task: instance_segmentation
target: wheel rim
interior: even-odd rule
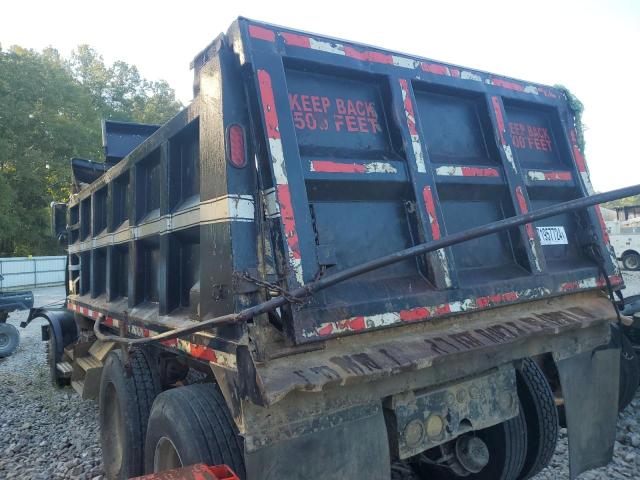
[[[106,468],[113,469],[114,472],[118,472],[122,464],[123,456],[124,426],[121,411],[114,384],[107,383],[105,393],[105,422],[102,428],[102,435],[107,441],[103,447],[104,464]]]
[[[0,333],[0,348],[5,348],[9,345],[10,341],[10,340],[9,336],[5,333]]]
[[[179,454],[173,442],[167,437],[162,436],[159,440],[156,446],[154,454],[154,472],[160,472],[166,470],[183,467],[183,464]]]
[[[633,270],[638,269],[638,268],[640,264],[639,257],[635,255],[630,255],[625,258],[625,265],[627,269]]]

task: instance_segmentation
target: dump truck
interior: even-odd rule
[[[34,309],[29,318],[44,318],[43,339],[49,343],[52,381],[98,401],[103,463],[107,477],[121,479],[196,464],[225,464],[242,479],[367,479],[457,477],[512,480],[530,478],[549,462],[558,437],[558,408],[567,420],[572,476],[610,461],[617,414],[621,347],[617,327],[618,311],[606,295],[624,288],[596,202],[637,193],[638,189],[594,196],[567,97],[555,88],[405,54],[240,18],[193,59],[194,99],[163,126],[107,121],[103,127],[105,161],[73,160],[73,193],[67,204],[53,205],[57,235],[68,243],[68,277],[65,309]]]

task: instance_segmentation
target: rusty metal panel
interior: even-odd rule
[[[484,375],[432,390],[404,392],[393,396],[386,404],[389,410],[387,417],[388,426],[396,433],[390,436],[395,454],[401,459],[406,459],[428,449],[446,442],[466,432],[480,430],[500,423],[516,416],[519,410],[514,365],[508,364]]]
[[[598,294],[583,293],[570,297],[561,297],[497,309],[493,311],[466,315],[464,323],[453,318],[448,322],[442,322],[435,326],[420,324],[392,333],[388,331],[355,338],[349,342],[326,342],[323,349],[297,356],[295,363],[285,357],[256,365],[261,391],[267,404],[273,404],[292,391],[318,391],[335,386],[343,386],[365,381],[371,381],[440,365],[445,365],[464,355],[475,355],[495,360],[495,356],[500,352],[505,355],[512,353],[522,342],[535,342],[538,348],[548,349],[536,352],[552,351],[551,341],[555,338],[571,338],[572,348],[566,355],[572,355],[586,348],[593,348],[607,341],[595,338],[596,344],[576,344],[572,336],[579,332],[599,325],[608,328],[608,322],[616,318],[608,299]],[[468,365],[467,372],[474,366]]]

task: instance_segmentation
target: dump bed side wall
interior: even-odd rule
[[[104,326],[135,337],[150,336],[207,318],[237,311],[257,301],[258,287],[240,280],[233,274],[245,271],[257,277],[259,236],[255,219],[256,177],[254,153],[249,134],[249,111],[238,60],[225,36],[220,36],[212,45],[208,55],[197,67],[199,97],[154,133],[102,176],[71,199],[68,222],[70,231],[69,264],[71,293],[67,305],[70,310],[94,320],[102,316]],[[226,369],[235,370],[237,342],[246,335],[246,325],[231,325],[217,328],[214,334],[202,332],[164,342],[164,346]],[[229,131],[233,126],[240,135],[236,146],[245,158],[244,165],[234,165],[229,159]]]
[[[307,283],[324,272],[333,272],[422,242],[592,193],[585,162],[577,144],[572,114],[563,93],[555,89],[476,71],[248,21],[241,20],[244,65],[251,73],[250,93],[258,99],[261,128],[255,133],[268,154],[259,158],[263,192],[273,206],[266,214],[271,224],[280,277],[286,278],[288,289]],[[491,235],[364,275],[319,295],[306,305],[293,307],[288,322],[293,337],[298,342],[420,320],[604,285],[596,264],[584,250],[593,241],[603,250],[604,266],[616,284],[622,282],[608,251],[606,233],[598,208],[576,215],[561,215],[500,234]]]

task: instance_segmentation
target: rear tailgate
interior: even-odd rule
[[[577,146],[573,118],[564,95],[556,89],[263,24],[241,19],[240,23],[246,68],[253,80],[258,119],[259,164],[267,218],[271,229],[278,273],[290,289],[308,282],[324,272],[333,272],[442,236],[589,194],[591,189],[583,157]],[[596,243],[604,252],[604,267],[615,285],[622,281],[609,253],[607,234],[598,209],[592,208],[587,213],[562,215],[501,234],[495,234],[363,275],[315,296],[312,301],[285,312],[285,323],[294,342],[306,342],[341,334],[377,328],[603,286],[596,263],[585,252],[585,245]]]

